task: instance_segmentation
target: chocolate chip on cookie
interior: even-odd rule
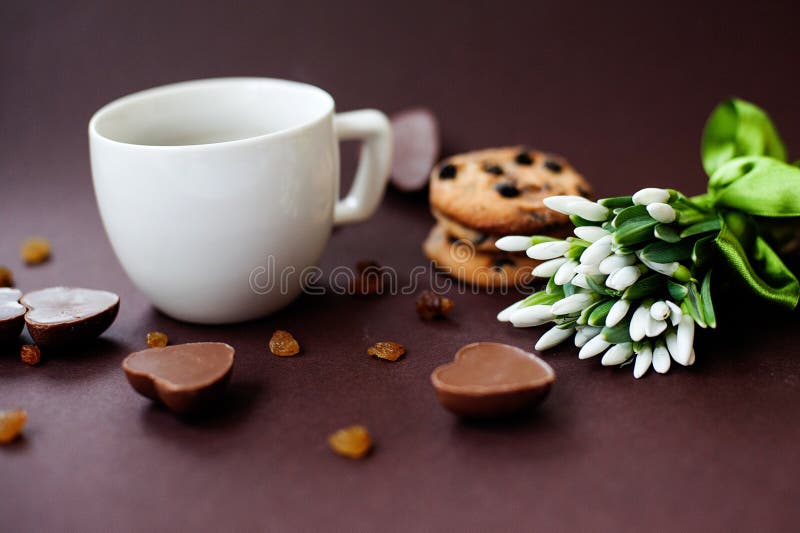
[[[454,179],[457,173],[457,169],[453,164],[447,164],[440,168],[439,175],[439,179]]]
[[[546,160],[544,164],[546,168],[550,170],[555,173],[560,173],[562,170],[562,165],[557,162],[550,160]]]
[[[488,173],[498,176],[503,174],[504,172],[502,168],[498,165],[484,165],[484,170]]]
[[[513,183],[506,182],[500,183],[495,186],[495,190],[502,196],[506,198],[514,198],[520,195],[519,189]]]
[[[532,165],[534,161],[528,152],[523,151],[518,154],[514,159],[517,164],[522,165]]]

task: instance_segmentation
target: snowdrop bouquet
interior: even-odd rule
[[[754,105],[735,98],[715,108],[705,127],[702,143],[703,166],[709,176],[708,193],[690,198],[673,189],[645,188],[630,196],[607,198],[594,202],[578,196],[553,196],[544,200],[549,208],[568,215],[575,226],[574,236],[562,240],[544,236],[509,236],[497,240],[497,247],[506,251],[526,251],[529,257],[542,261],[532,275],[548,279],[546,287],[501,311],[497,319],[521,328],[555,323],[535,344],[537,351],[550,348],[574,336],[581,360],[602,354],[601,363],[607,366],[633,364],[633,374],[638,379],[651,368],[665,374],[673,362],[687,366],[695,363],[694,338],[696,328],[716,328],[717,322],[712,299],[712,278],[745,285],[762,299],[792,310],[799,304],[800,284],[779,256],[796,242],[800,218],[800,167],[786,163],[785,147],[766,113]]]

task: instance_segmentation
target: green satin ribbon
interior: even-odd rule
[[[786,150],[775,128],[766,113],[753,104],[735,99],[720,104],[712,113],[704,130],[702,146],[703,165],[710,177],[707,194],[695,199],[697,203],[718,210],[722,227],[715,240],[716,247],[726,264],[760,297],[793,310],[800,300],[800,283],[763,236],[758,234],[758,223],[753,217],[783,218],[800,217],[800,168],[786,163]]]

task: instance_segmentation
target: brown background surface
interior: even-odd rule
[[[584,2],[456,3],[292,2],[1,2],[0,11],[0,262],[13,267],[21,289],[63,284],[112,289],[123,296],[119,319],[95,346],[32,368],[19,362],[13,350],[0,356],[0,408],[25,407],[31,415],[24,439],[0,450],[0,531],[333,530],[365,531],[502,530],[797,530],[799,511],[800,369],[798,315],[726,304],[721,329],[697,338],[698,365],[635,381],[629,368],[617,371],[577,360],[575,348],[565,347],[546,356],[560,378],[537,416],[515,423],[474,425],[458,422],[435,403],[427,378],[432,368],[450,359],[459,346],[475,340],[498,340],[530,348],[538,334],[494,322],[495,312],[515,299],[510,295],[459,295],[451,321],[429,324],[415,318],[412,295],[365,300],[342,296],[306,297],[267,320],[229,327],[199,327],[175,322],[153,310],[126,278],[107,243],[92,195],[85,127],[91,113],[105,102],[132,91],[179,80],[226,75],[260,75],[298,79],[329,89],[341,110],[373,106],[391,112],[419,103],[433,108],[441,120],[446,152],[519,142],[566,154],[594,183],[602,196],[657,183],[697,193],[705,186],[698,153],[700,129],[710,109],[721,99],[735,94],[758,102],[772,113],[794,157],[800,156],[796,23],[800,10],[789,2],[734,5],[728,2],[657,5]],[[220,340],[237,347],[237,364],[227,400],[216,415],[183,422],[133,393],[118,366],[152,328],[167,331],[172,341]],[[325,268],[371,258],[404,272],[425,262],[419,246],[431,223],[424,196],[389,193],[374,222],[337,230],[322,263]],[[361,463],[341,459],[328,451],[324,438],[332,430],[358,421],[369,426],[378,444],[373,456]],[[54,244],[52,262],[26,269],[16,256],[19,243],[30,234],[46,235]],[[266,340],[276,326],[294,331],[305,349],[300,357],[282,360],[266,353]],[[407,344],[409,354],[394,365],[368,358],[365,347],[386,338]],[[352,170],[352,149],[348,147],[344,174]]]

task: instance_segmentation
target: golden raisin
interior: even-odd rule
[[[0,287],[14,287],[13,275],[10,269],[6,266],[0,265]]]
[[[418,315],[424,320],[433,320],[439,318],[443,318],[455,305],[453,300],[447,297],[425,289],[419,296],[416,301],[416,307]]]
[[[269,342],[269,349],[274,355],[283,356],[293,356],[300,352],[299,342],[288,331],[280,330],[276,330],[273,334]]]
[[[157,331],[152,331],[147,334],[146,339],[148,348],[165,347],[168,343],[168,337],[165,333]]]
[[[25,363],[29,365],[36,365],[40,363],[41,359],[41,353],[39,347],[35,345],[22,345],[20,352],[21,360]]]
[[[0,411],[0,444],[7,444],[13,441],[19,436],[23,429],[27,420],[27,413],[23,410],[14,410],[10,411]]]
[[[50,255],[50,244],[47,239],[40,237],[30,237],[24,241],[20,249],[21,258],[29,265],[33,265],[41,263],[47,260]]]
[[[376,343],[367,350],[367,354],[383,359],[391,361],[395,361],[405,353],[405,349],[401,344],[391,341],[384,341]]]
[[[383,293],[383,277],[384,271],[380,264],[371,260],[363,260],[356,263],[356,268],[357,274],[354,280],[355,286],[355,294],[366,296]]]
[[[372,441],[367,429],[363,426],[359,425],[354,425],[337,431],[328,437],[328,442],[332,450],[336,453],[342,456],[354,459],[358,459],[362,458],[368,454],[372,447]]]

